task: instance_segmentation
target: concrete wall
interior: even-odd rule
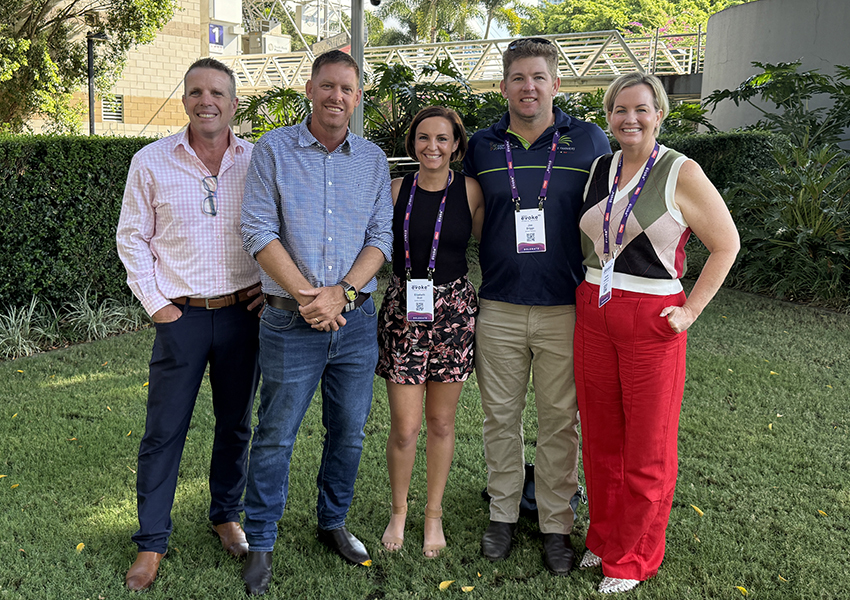
[[[718,89],[733,89],[746,79],[760,71],[750,63],[755,60],[764,63],[792,62],[802,58],[801,71],[816,69],[825,74],[834,74],[834,64],[850,65],[850,36],[847,31],[850,21],[850,0],[760,0],[729,8],[709,18],[702,91],[703,98]],[[735,106],[732,101],[724,101],[709,116],[713,124],[723,131],[752,123],[760,119],[760,113],[748,105]],[[825,105],[822,99],[811,102],[812,107]],[[771,105],[764,108],[776,108]]]

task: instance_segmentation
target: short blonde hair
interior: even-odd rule
[[[617,96],[625,89],[634,86],[644,84],[649,86],[654,98],[654,104],[656,111],[662,111],[662,118],[654,132],[657,137],[659,132],[661,123],[667,116],[669,112],[669,100],[662,83],[657,76],[649,74],[637,72],[632,72],[619,76],[607,89],[603,98],[603,104],[607,119],[608,115],[612,113]]]

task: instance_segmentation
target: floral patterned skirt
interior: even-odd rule
[[[478,304],[474,288],[465,276],[444,285],[434,286],[434,322],[408,322],[406,318],[406,282],[393,275],[384,297],[378,319],[379,360],[376,369],[378,375],[398,384],[422,384],[428,381],[444,383],[463,382],[472,373],[474,365],[474,333]]]

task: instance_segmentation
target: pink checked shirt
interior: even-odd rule
[[[201,181],[211,174],[188,143],[188,130],[151,143],[132,158],[117,231],[117,251],[127,271],[128,285],[150,315],[167,305],[171,299],[183,296],[209,298],[224,295],[252,286],[259,281],[259,269],[255,261],[242,249],[241,208],[245,180],[253,145],[230,134],[230,145],[223,158],[217,180],[215,204],[218,213],[214,216],[203,213],[202,202],[208,194]]]

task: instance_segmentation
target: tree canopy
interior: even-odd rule
[[[565,0],[561,2],[544,1],[540,6],[523,6],[517,9],[523,17],[520,33],[524,35],[533,35],[611,30],[619,30],[625,32],[640,32],[657,28],[670,28],[681,31],[689,26],[695,27],[706,22],[711,15],[731,6],[744,3],[751,0]]]
[[[98,87],[105,90],[119,75],[126,59],[127,52],[135,45],[150,42],[174,14],[176,0],[0,0],[0,127],[0,131],[20,132],[26,130],[28,120],[37,114],[45,116],[54,131],[69,132],[78,128],[78,110],[71,105],[72,92],[85,83],[87,75],[86,35],[90,33],[106,33],[110,40],[96,44],[96,68]]]

